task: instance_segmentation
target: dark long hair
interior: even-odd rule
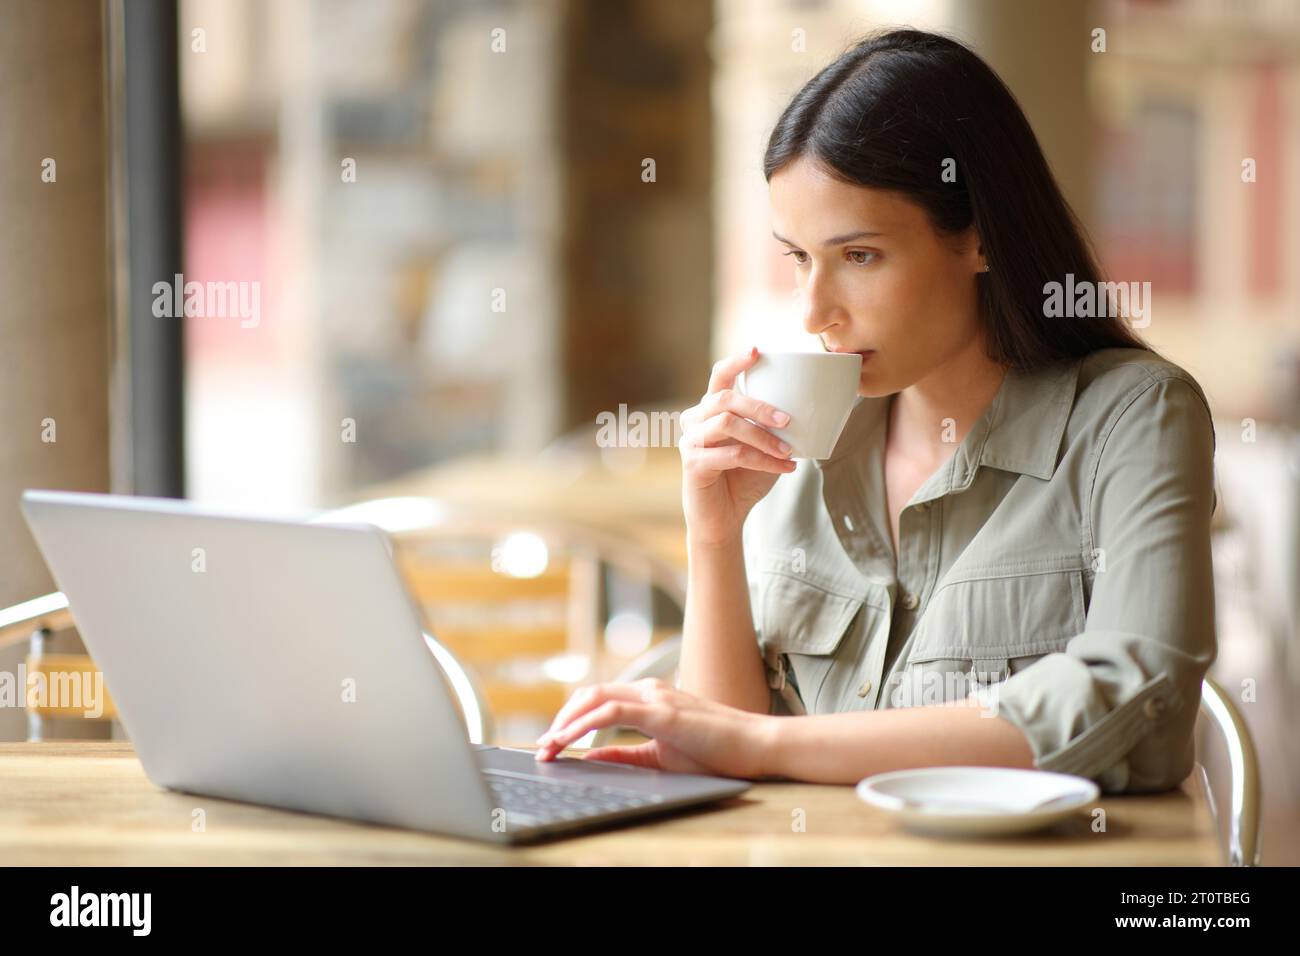
[[[922,207],[936,231],[953,235],[974,224],[990,271],[979,273],[979,312],[990,359],[1027,369],[1109,347],[1151,348],[1117,314],[1056,319],[1046,315],[1044,285],[1052,281],[1064,284],[1072,273],[1075,285],[1105,281],[1083,230],[1054,179],[1035,136],[1012,92],[981,58],[962,43],[939,34],[903,29],[868,36],[849,48],[804,85],[782,113],[770,137],[764,159],[765,179],[804,155],[840,182],[897,191]]]

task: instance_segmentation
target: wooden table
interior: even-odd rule
[[[1092,832],[1090,812],[1082,812],[1051,830],[1030,836],[981,840],[924,837],[907,833],[886,813],[859,802],[851,787],[767,782],[732,800],[642,824],[569,838],[534,847],[508,848],[167,791],[150,784],[127,741],[0,743],[0,863],[18,865],[538,865],[1037,865],[1176,866],[1223,865],[1223,856],[1198,769],[1179,790],[1156,795],[1103,798],[1107,832]],[[206,830],[192,831],[192,810],[205,809]]]

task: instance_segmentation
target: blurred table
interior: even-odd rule
[[[608,449],[602,452],[560,450],[548,453],[514,456],[496,453],[465,456],[366,488],[358,496],[359,500],[393,497],[424,497],[519,518],[551,518],[624,536],[681,569],[686,567],[685,523],[681,507],[681,465],[677,448],[650,448],[642,449]]]
[[[1210,808],[1196,772],[1179,789],[1158,795],[1103,797],[1106,831],[1093,832],[1091,814],[1083,811],[1045,832],[1020,837],[976,840],[924,837],[907,833],[885,812],[861,803],[851,787],[772,782],[758,783],[739,797],[660,819],[557,840],[540,846],[509,848],[164,790],[149,782],[129,743],[120,741],[0,743],[0,860],[12,865],[776,865],[1002,865],[1209,866],[1223,865]],[[205,831],[191,830],[192,810],[205,809]]]

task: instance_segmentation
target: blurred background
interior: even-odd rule
[[[771,234],[761,152],[777,114],[800,85],[866,30],[902,24],[948,32],[970,42],[1015,92],[1113,281],[1151,281],[1154,306],[1142,336],[1201,382],[1215,411],[1220,502],[1215,543],[1220,649],[1212,674],[1239,698],[1265,766],[1265,863],[1300,863],[1300,746],[1294,738],[1300,658],[1300,4],[1289,0],[396,0],[180,1],[0,0],[0,343],[0,530],[0,606],[54,590],[16,505],[23,487],[178,496],[248,510],[317,514],[345,508],[392,531],[408,584],[438,641],[464,663],[485,736],[527,746],[578,683],[654,671],[680,625],[685,556],[673,414],[699,400],[714,359],[745,346],[810,348],[788,307],[795,275]],[[121,726],[2,707],[0,737],[121,735]],[[73,631],[48,628],[33,648],[23,639],[0,649],[0,671],[84,651]],[[158,284],[200,283],[200,315],[159,305]]]

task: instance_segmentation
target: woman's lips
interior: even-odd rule
[[[832,348],[830,352],[841,354],[856,354],[860,356],[864,365],[875,353],[875,349],[859,350],[854,350],[838,348]]]

